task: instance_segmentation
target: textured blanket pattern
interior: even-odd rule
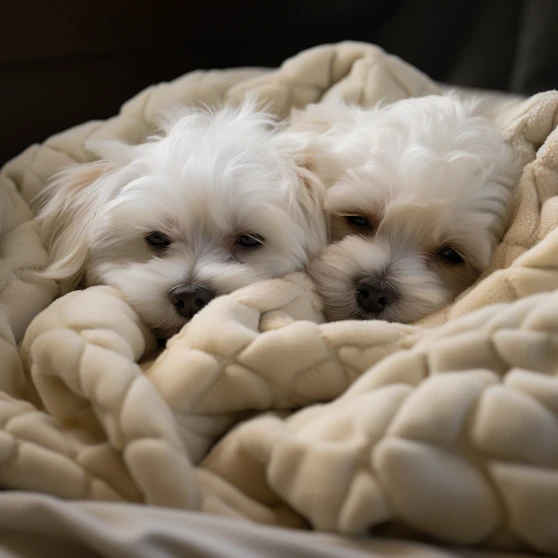
[[[149,89],[131,100],[113,120],[82,125],[34,146],[6,166],[0,177],[0,485],[74,498],[142,502],[198,510],[262,522],[354,534],[394,525],[453,543],[534,549],[558,555],[558,174],[557,92],[544,93],[498,113],[500,125],[525,167],[515,203],[513,221],[485,276],[449,307],[415,325],[357,322],[322,323],[320,302],[309,279],[301,273],[282,279],[265,281],[213,301],[158,353],[155,338],[116,291],[98,286],[56,299],[57,286],[32,274],[47,262],[33,225],[30,201],[50,175],[67,162],[88,160],[82,146],[85,138],[114,135],[137,142],[151,130],[157,114],[172,102],[236,100],[249,92],[271,101],[278,114],[286,116],[290,108],[336,94],[363,104],[439,92],[439,88],[416,70],[370,45],[346,43],[316,48],[298,55],[273,72],[242,70],[190,74],[174,82]]]

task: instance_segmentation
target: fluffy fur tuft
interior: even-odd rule
[[[218,110],[181,109],[178,114],[167,115],[162,125],[162,133],[137,146],[131,146],[117,141],[103,142],[90,147],[101,160],[62,171],[45,191],[46,203],[39,215],[40,231],[51,258],[51,264],[44,274],[61,282],[63,293],[77,286],[107,284],[119,289],[144,320],[163,338],[177,331],[187,321],[171,300],[171,292],[178,288],[204,288],[217,295],[227,293],[263,278],[279,276],[301,269],[326,244],[326,229],[323,216],[324,185],[307,168],[304,154],[310,141],[306,135],[280,130],[270,115],[258,109],[251,100],[237,107],[226,106]],[[147,237],[154,232],[167,242],[163,247],[150,245]],[[258,240],[253,246],[242,245],[247,237]]]
[[[379,319],[404,322],[414,321],[440,308],[471,284],[488,265],[492,252],[504,233],[507,222],[510,197],[520,174],[511,149],[506,145],[493,122],[475,113],[475,102],[462,102],[450,96],[427,96],[369,110],[336,102],[310,106],[293,114],[292,129],[313,133],[314,166],[328,188],[325,206],[331,218],[332,242],[311,264],[309,269],[325,301],[328,319]]]

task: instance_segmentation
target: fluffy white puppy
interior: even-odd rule
[[[332,243],[310,264],[309,269],[326,304],[328,319],[380,319],[389,321],[412,322],[440,308],[471,284],[488,264],[492,253],[506,227],[511,192],[518,179],[518,171],[511,148],[505,144],[496,126],[488,119],[475,114],[475,103],[462,103],[453,97],[429,96],[401,101],[388,106],[368,110],[335,102],[322,105],[313,105],[293,114],[293,130],[311,130],[314,135],[314,160],[317,171],[328,187],[325,206],[331,217]]]
[[[327,242],[323,210],[323,186],[307,168],[302,155],[309,141],[304,135],[280,131],[269,114],[257,110],[253,102],[247,101],[239,107],[225,107],[215,111],[185,110],[164,122],[162,133],[135,147],[113,140],[89,147],[100,157],[98,161],[64,170],[46,190],[47,201],[39,215],[40,230],[52,262],[44,274],[61,282],[62,293],[79,286],[106,284],[117,288],[159,337],[169,337],[215,296],[227,293],[261,279],[284,275],[302,268]]]

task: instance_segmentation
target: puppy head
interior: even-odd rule
[[[369,113],[355,129],[355,137],[367,139],[368,151],[356,167],[351,168],[328,190],[325,205],[330,214],[333,242],[310,264],[309,269],[324,299],[329,319],[381,319],[389,321],[412,322],[440,308],[471,284],[488,264],[493,250],[501,238],[507,222],[509,199],[519,173],[511,150],[503,141],[496,127],[487,119],[474,115],[474,106],[463,104],[453,99],[433,96],[403,101]]]
[[[65,292],[81,282],[86,285],[107,284],[117,288],[145,321],[163,338],[174,333],[214,296],[227,293],[263,278],[279,276],[301,269],[326,243],[326,230],[323,215],[323,187],[306,166],[301,154],[307,142],[303,135],[279,131],[270,116],[257,110],[250,101],[237,108],[226,107],[216,112],[191,110],[167,119],[163,134],[135,148],[114,141],[96,147],[100,161],[68,170],[59,176],[50,188],[51,197],[40,215],[41,231],[53,262],[44,274],[60,281]]]

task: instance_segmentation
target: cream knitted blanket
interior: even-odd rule
[[[418,533],[451,542],[558,552],[558,291],[558,133],[555,129],[558,92],[543,93],[525,101],[490,98],[486,103],[525,166],[515,203],[513,223],[483,277],[454,303],[415,326],[358,321],[322,324],[320,302],[304,274],[259,283],[213,301],[187,325],[155,360],[155,339],[117,292],[101,286],[59,297],[56,285],[32,274],[48,260],[36,233],[29,202],[52,174],[71,161],[85,161],[84,139],[116,136],[136,143],[152,130],[157,115],[171,102],[214,102],[241,98],[248,90],[271,102],[279,114],[335,94],[363,104],[440,92],[440,88],[415,69],[369,44],[345,43],[305,51],[273,71],[247,70],[196,72],[146,90],[128,102],[114,119],[81,125],[30,148],[3,168],[0,176],[0,484],[6,487],[40,491],[68,498],[136,501],[222,514],[270,524],[301,526],[350,534],[377,530],[384,524],[403,525]]]

